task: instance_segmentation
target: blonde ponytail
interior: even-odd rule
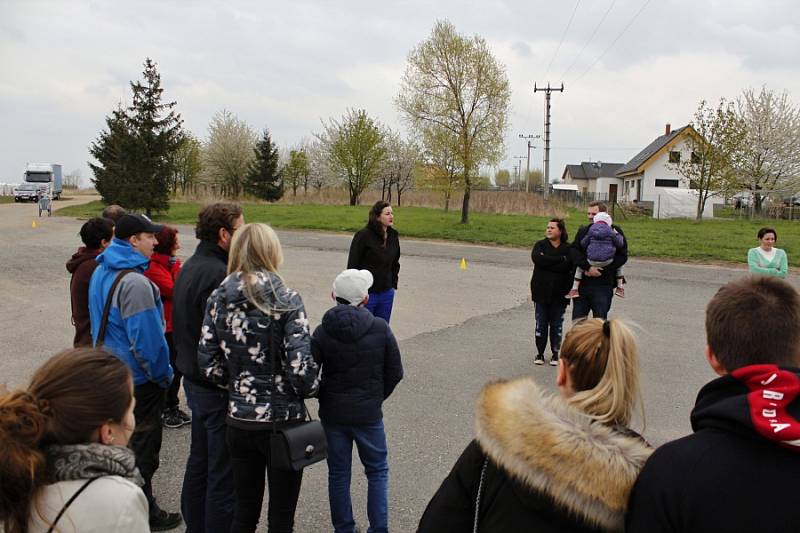
[[[618,320],[589,319],[576,324],[566,336],[561,353],[567,367],[575,391],[568,401],[600,422],[610,425],[629,426],[635,406],[642,406],[639,384],[639,356],[634,335],[626,324]],[[644,419],[643,408],[640,416]]]

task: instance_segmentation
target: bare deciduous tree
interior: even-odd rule
[[[361,194],[367,188],[378,173],[386,157],[386,149],[384,143],[384,129],[378,121],[370,117],[365,110],[348,110],[340,120],[330,118],[327,124],[323,122],[323,131],[316,137],[324,144],[329,157],[329,162],[334,171],[339,172],[345,176],[349,192],[349,205],[358,205]]]
[[[223,109],[213,116],[208,129],[208,137],[203,146],[202,154],[203,174],[204,179],[220,187],[224,196],[238,198],[244,191],[244,185],[252,161],[255,155],[254,149],[257,141],[257,134],[247,123],[237,117],[229,111]]]
[[[454,153],[458,153],[463,174],[464,189],[461,222],[468,223],[470,194],[473,173],[483,164],[491,164],[500,159],[504,152],[504,136],[508,127],[508,114],[511,92],[504,66],[493,57],[484,39],[478,36],[466,37],[456,32],[455,28],[449,21],[438,21],[434,27],[430,37],[411,51],[395,104],[410,124],[420,133],[430,128],[440,128],[449,131]]]
[[[760,209],[762,200],[769,194],[781,190],[792,190],[792,194],[800,188],[800,109],[793,105],[786,90],[779,94],[763,86],[758,92],[752,89],[745,90],[737,101],[737,114],[746,131],[737,162],[737,169],[744,185],[752,192],[755,209]]]

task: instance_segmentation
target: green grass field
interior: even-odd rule
[[[748,249],[757,245],[756,234],[759,228],[767,225],[775,228],[779,236],[778,246],[786,250],[791,265],[800,266],[800,233],[798,223],[783,220],[755,221],[723,219],[698,222],[682,219],[660,220],[643,217],[624,219],[620,217],[614,220],[625,230],[631,256],[661,258],[680,261],[745,263]],[[534,241],[542,238],[548,218],[522,215],[506,215],[471,213],[469,225],[459,225],[460,210],[446,213],[442,210],[411,207],[395,207],[396,227],[402,236],[521,247],[530,247]],[[326,231],[353,232],[365,224],[368,207],[360,206],[243,204],[246,221],[267,222],[275,227]],[[199,204],[174,201],[168,214],[153,217],[157,220],[170,223],[191,224],[195,223]],[[98,215],[104,206],[99,201],[87,204],[59,209],[57,215],[85,218]],[[587,220],[582,211],[572,210],[566,218],[568,231],[572,234]]]
[[[14,203],[14,197],[12,196],[0,196],[0,204],[13,203]]]

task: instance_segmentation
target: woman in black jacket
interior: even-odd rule
[[[627,427],[639,398],[637,348],[630,330],[618,320],[591,319],[576,324],[565,337],[556,383],[561,393],[557,396],[545,392],[529,377],[488,384],[479,396],[476,407],[476,438],[466,449],[427,507],[418,528],[419,533],[520,532],[556,532],[622,531],[629,494],[636,479],[652,450],[641,437]]]
[[[537,352],[534,363],[538,365],[544,364],[544,353],[549,338],[552,355],[549,363],[554,366],[558,364],[559,351],[561,342],[564,312],[569,302],[564,296],[569,292],[572,281],[572,265],[569,258],[569,247],[567,231],[563,219],[554,218],[549,221],[545,232],[546,238],[535,243],[531,255],[534,267],[531,283],[531,294],[535,309],[535,341]]]
[[[369,291],[369,301],[365,307],[375,315],[389,322],[391,315],[395,291],[398,285],[400,249],[398,232],[393,228],[393,213],[391,205],[384,201],[377,201],[370,210],[367,226],[355,234],[351,243],[347,265],[348,269],[368,270],[372,273],[374,282]]]
[[[227,387],[229,395],[226,438],[232,465],[235,495],[234,517],[230,532],[255,532],[259,520],[264,492],[264,474],[267,470],[269,486],[268,531],[292,532],[303,472],[274,469],[270,461],[270,436],[275,425],[277,429],[301,423],[306,415],[303,399],[315,395],[319,386],[318,367],[311,354],[308,321],[302,300],[297,292],[285,286],[277,271],[283,259],[280,243],[274,231],[266,224],[246,224],[236,231],[231,244],[227,277],[208,299],[198,352],[198,364],[211,381]],[[272,344],[279,353],[273,353]]]

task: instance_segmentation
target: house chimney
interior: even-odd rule
[[[668,122],[665,126],[665,135],[669,135],[671,132],[671,126]]]

